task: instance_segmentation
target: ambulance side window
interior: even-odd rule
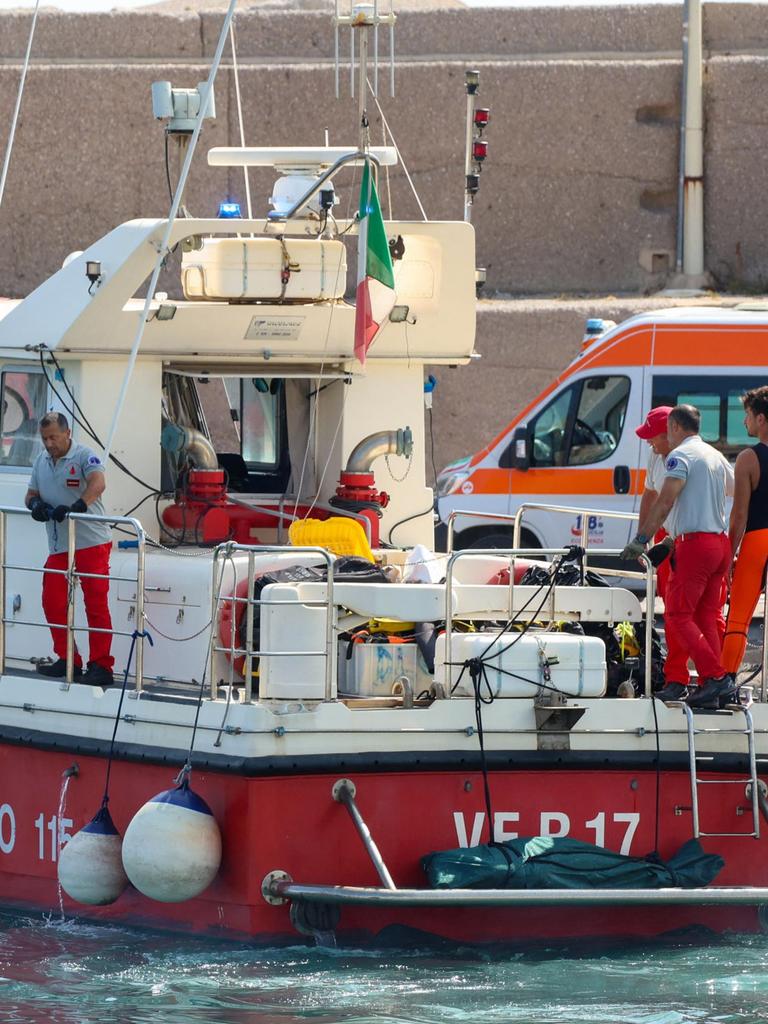
[[[734,459],[740,450],[753,442],[747,434],[743,423],[744,415],[741,397],[745,391],[764,385],[766,378],[741,375],[658,375],[654,377],[652,389],[652,406],[688,404],[695,406],[701,414],[701,435],[704,440],[712,444],[730,459]]]
[[[0,439],[1,446],[0,465],[7,466],[29,467],[42,449],[39,433],[39,420],[47,410],[47,388],[44,376],[41,372],[4,370],[0,375]]]
[[[562,391],[540,412],[531,425],[531,465],[541,467],[561,466],[565,464],[565,457],[571,420],[571,412],[577,388],[572,385]]]
[[[585,465],[601,461],[609,457],[617,447],[623,430],[630,390],[630,379],[624,376],[598,376],[585,379],[582,384],[577,411],[572,430],[568,465]]]

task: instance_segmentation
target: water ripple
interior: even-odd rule
[[[147,933],[124,928],[0,913],[0,1024],[220,1024],[575,1024],[757,1024],[768,1021],[768,938],[736,937],[706,945],[667,944],[654,946],[537,949],[524,952],[498,949],[410,950],[312,949],[302,946],[274,949]]]

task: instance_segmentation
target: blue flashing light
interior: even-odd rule
[[[219,208],[217,216],[222,219],[231,219],[242,218],[241,208],[239,203],[228,201],[224,201],[219,204]]]

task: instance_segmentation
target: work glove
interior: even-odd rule
[[[71,506],[61,505],[57,506],[50,514],[50,518],[57,522],[62,522],[70,512],[79,513],[87,512],[87,504],[79,497]]]
[[[648,551],[647,556],[653,566],[657,568],[671,555],[674,545],[674,541],[672,537],[665,537],[662,541],[652,546]]]
[[[644,554],[648,538],[638,533],[630,543],[625,546],[619,557],[621,561],[636,561],[640,556]]]
[[[47,522],[51,517],[51,506],[44,502],[39,496],[32,499],[29,506],[30,511],[33,519],[38,522]]]

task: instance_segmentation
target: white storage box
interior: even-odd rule
[[[549,693],[551,688],[572,697],[601,697],[606,692],[606,669],[605,646],[599,638],[562,633],[531,631],[522,636],[507,632],[500,639],[494,640],[494,633],[453,633],[451,647],[450,666],[445,665],[445,637],[438,637],[436,651],[435,680],[452,687],[459,678],[465,660],[482,657],[485,664],[485,673],[493,695],[500,697],[533,697],[540,693]],[[467,668],[454,695],[472,695],[474,688]],[[557,660],[549,665],[550,681],[545,680],[542,661],[544,657]]]
[[[185,298],[190,299],[258,300],[269,301],[279,299],[282,293],[281,277],[287,252],[290,272],[284,295],[285,300],[308,302],[342,298],[346,288],[347,263],[345,246],[340,240],[286,239],[284,248],[277,238],[203,238],[201,249],[185,252],[182,257],[182,282]]]
[[[338,669],[338,690],[340,694],[364,697],[375,697],[392,696],[394,683],[402,677],[407,677],[415,696],[432,685],[433,677],[427,670],[417,645],[413,643],[359,643],[352,646],[351,657],[347,659],[347,644],[340,643]]]

